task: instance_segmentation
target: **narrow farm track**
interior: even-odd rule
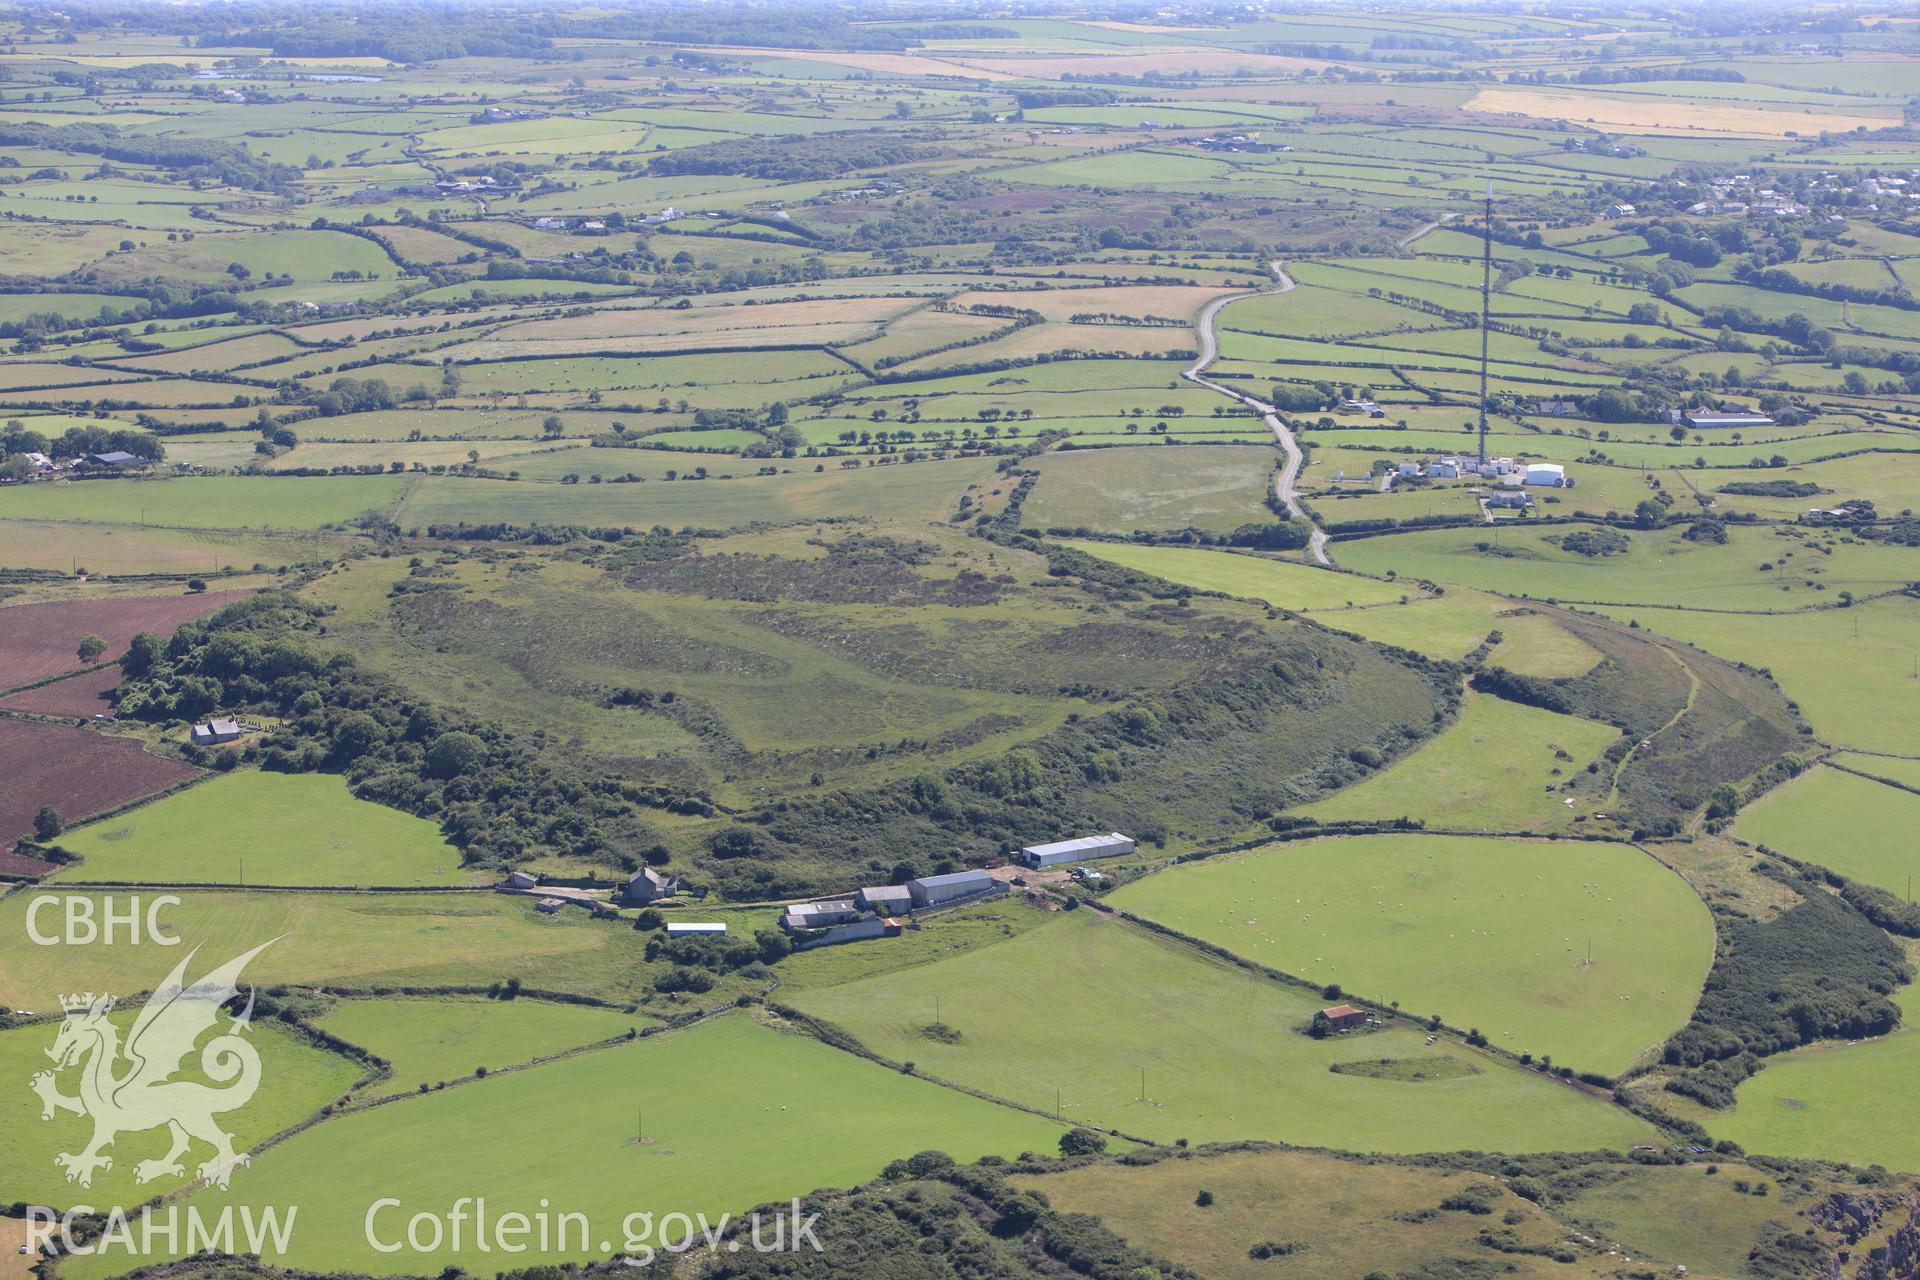
[[[1312,523],[1297,499],[1295,485],[1305,459],[1296,439],[1273,405],[1206,378],[1204,372],[1218,356],[1216,321],[1219,311],[1229,303],[1246,297],[1274,293],[1284,294],[1295,289],[1295,281],[1287,274],[1279,260],[1269,264],[1277,282],[1273,289],[1232,295],[1211,301],[1200,313],[1195,325],[1199,338],[1198,358],[1181,375],[1188,380],[1230,397],[1255,409],[1273,433],[1285,457],[1284,464],[1275,475],[1273,491],[1290,517]],[[1326,550],[1327,536],[1316,526],[1311,529],[1309,548],[1315,562],[1323,566],[1332,566]]]
[[[1456,215],[1452,212],[1445,212],[1436,220],[1423,225],[1407,236],[1396,242],[1398,248],[1404,249],[1431,232],[1451,221]]]

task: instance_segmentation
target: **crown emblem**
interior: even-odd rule
[[[95,993],[89,992],[82,995],[61,995],[59,999],[63,1011],[70,1014],[89,1011],[93,1006],[96,999]],[[105,1008],[112,1008],[113,1001],[109,998],[105,1000]]]

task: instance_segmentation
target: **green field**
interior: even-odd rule
[[[408,483],[398,476],[264,478],[222,477],[37,485],[9,494],[0,508],[0,518],[97,522],[120,525],[229,530],[308,530],[348,520],[367,511],[389,512]]]
[[[419,1275],[453,1265],[475,1268],[497,1265],[466,1236],[464,1247],[377,1253],[368,1242],[363,1222],[375,1200],[393,1196],[404,1208],[376,1217],[376,1239],[403,1238],[410,1213],[432,1206],[441,1213],[462,1196],[486,1197],[490,1213],[561,1211],[587,1215],[591,1228],[581,1248],[577,1226],[565,1245],[516,1255],[520,1265],[608,1256],[664,1242],[636,1220],[631,1250],[622,1231],[629,1214],[705,1213],[710,1220],[827,1185],[847,1185],[873,1177],[891,1159],[937,1148],[963,1160],[1053,1148],[1060,1128],[1050,1121],[943,1089],[736,1015],[685,1031],[592,1053],[331,1120],[262,1156],[217,1203],[300,1206],[299,1228],[287,1253],[269,1261],[307,1269]],[[97,1280],[156,1258],[93,1256],[71,1270],[77,1280]],[[643,1110],[646,1142],[634,1141]]]
[[[1706,1113],[1715,1134],[1741,1143],[1748,1150],[1789,1157],[1829,1159],[1911,1172],[1920,1171],[1920,1101],[1907,1085],[1920,1065],[1920,1031],[1913,1023],[1920,1014],[1920,987],[1908,986],[1893,996],[1903,1013],[1901,1028],[1889,1036],[1867,1041],[1821,1044],[1771,1058],[1762,1070],[1738,1088],[1733,1110]]]
[[[1915,844],[1915,832],[1920,829],[1920,795],[1836,769],[1818,768],[1774,790],[1742,811],[1733,833],[1741,838],[1826,867],[1908,899],[1915,874],[1920,872],[1920,851]]]
[[[430,821],[351,796],[345,780],[335,775],[269,773],[248,769],[218,777],[145,806],[63,833],[60,846],[86,860],[62,878],[74,882],[416,887],[465,884],[459,854]]]
[[[1415,1025],[1315,1041],[1303,1031],[1320,1002],[1314,994],[1255,977],[1133,926],[1082,910],[1000,943],[936,963],[801,994],[794,1003],[891,1059],[915,1062],[919,1071],[1045,1110],[1163,1142],[1183,1137],[1199,1141],[1254,1137],[1363,1150],[1414,1151],[1462,1148],[1522,1150],[1610,1147],[1641,1140],[1640,1123],[1591,1099],[1452,1043],[1431,1049]],[[1447,1054],[1471,1066],[1471,1072],[1415,1083],[1329,1071],[1331,1065],[1378,1058],[1421,1059]],[[936,1020],[959,1034],[949,1041],[926,1031]]]
[[[7,542],[9,563],[13,568],[110,574],[184,573],[216,573],[226,570],[244,570],[257,563],[273,567],[329,560],[344,551],[352,541],[342,534],[246,533],[218,530],[102,525],[61,520],[11,519],[11,508],[0,507]]]
[[[1632,531],[1624,553],[1588,557],[1550,543],[1572,531],[1566,528],[1485,528],[1415,532],[1340,544],[1341,563],[1361,572],[1465,585],[1516,596],[1605,604],[1660,604],[1747,611],[1780,611],[1833,603],[1842,589],[1864,595],[1903,588],[1916,566],[1909,550],[1859,544],[1828,551],[1805,547],[1798,535],[1783,537],[1764,527],[1739,526],[1722,546],[1689,542],[1676,530]]]
[[[0,24],[0,606],[259,591],[163,641],[144,669],[0,607],[0,648],[89,668],[49,688],[8,688],[1,807],[16,828],[96,818],[0,855],[0,1069],[35,1070],[37,1023],[76,991],[139,997],[185,952],[256,959],[271,1079],[238,1122],[247,1141],[311,1123],[199,1204],[303,1205],[299,1241],[267,1266],[305,1279],[565,1280],[548,1263],[614,1265],[620,1215],[738,1209],[830,1185],[840,1257],[687,1259],[679,1280],[1863,1280],[1905,1266],[1920,1200],[1908,1028],[1848,1045],[1828,1037],[1886,1024],[1920,864],[1920,13],[1911,7],[29,6]],[[897,937],[793,952],[788,903],[992,866],[1026,845],[1122,830],[1139,843],[1077,883],[1060,870],[950,912],[920,913]],[[33,721],[113,710],[118,734],[177,751],[190,719],[229,714],[256,728],[203,774],[116,812],[74,798],[97,788]],[[488,1199],[593,1214],[593,1236],[531,1253],[371,1249],[361,1217],[389,1190],[410,1214]],[[31,1280],[4,1208],[81,1196],[59,1180],[29,1094],[0,1112],[0,1280]],[[1524,511],[1486,511],[1484,478],[1424,474],[1435,458],[1476,454],[1564,466]],[[136,898],[183,945],[36,943],[28,914],[125,919]],[[1312,548],[1264,548],[1289,508],[1274,486],[1292,448]],[[659,910],[604,908],[642,865],[677,876]],[[1011,1158],[860,1183],[925,1147]],[[152,1259],[47,1259],[42,1280],[108,1280]],[[1107,1157],[1055,1161],[1062,1125],[1115,1130]],[[1711,1149],[1887,1161],[1895,1180]],[[1766,1059],[1721,1111],[1715,1066],[1743,1046]],[[1343,1000],[1374,1023],[1315,1039],[1313,1014]],[[145,1193],[124,1181],[145,1153],[134,1134],[96,1200]],[[726,937],[667,934],[661,919],[724,923]],[[237,1280],[212,1259],[155,1280]],[[1753,411],[1750,425],[1694,425],[1701,410]]]
[[[392,1076],[366,1091],[366,1097],[384,1097],[471,1075],[478,1067],[493,1071],[547,1055],[619,1037],[652,1021],[648,1017],[588,1006],[548,1002],[530,998],[507,1000],[396,997],[344,1001],[315,1022],[323,1029],[388,1061]]]
[[[1297,811],[1298,815],[1324,821],[1415,818],[1431,827],[1494,832],[1569,830],[1580,805],[1568,806],[1551,789],[1584,769],[1619,733],[1611,727],[1470,692],[1456,721],[1416,751],[1362,782]]]
[[[1318,613],[1317,622],[1385,644],[1394,645],[1433,657],[1458,659],[1475,650],[1497,630],[1503,639],[1488,661],[1521,674],[1550,678],[1580,676],[1600,660],[1600,653],[1530,606],[1517,605],[1505,598],[1454,586],[1438,597],[1412,600],[1407,604]]]
[[[1142,530],[1177,530],[1189,527],[1224,533],[1249,522],[1269,522],[1273,517],[1264,504],[1271,473],[1280,455],[1270,446],[1146,446],[1056,453],[1034,461],[1040,478],[1023,507],[1023,524],[1030,528],[1057,528],[1119,534]]]
[[[1546,1213],[1482,1174],[1351,1159],[1307,1152],[1254,1150],[1217,1152],[1138,1167],[1106,1162],[1054,1174],[1018,1176],[1016,1184],[1042,1193],[1060,1210],[1099,1215],[1135,1244],[1217,1280],[1305,1280],[1326,1275],[1417,1274],[1424,1260],[1438,1256],[1482,1260],[1476,1237],[1488,1214],[1434,1212],[1439,1203],[1475,1187],[1488,1188],[1490,1209],[1505,1221],[1512,1214],[1517,1238],[1528,1244],[1548,1244],[1561,1237],[1565,1228]],[[1523,1280],[1539,1275],[1586,1275],[1584,1270],[1521,1255],[1501,1265]],[[1276,1257],[1250,1258],[1250,1248],[1267,1241],[1306,1242],[1305,1250]],[[1195,1203],[1204,1189],[1213,1201],[1205,1207]]]
[[[1920,690],[1920,600],[1898,594],[1842,609],[1773,616],[1617,608],[1606,611],[1621,619],[1704,648],[1719,656],[1769,670],[1824,741],[1836,746],[1920,757],[1920,718],[1912,714],[1916,692]]]
[[[1418,835],[1381,835],[1317,840],[1196,862],[1127,884],[1111,896],[1115,905],[1274,968],[1383,1002],[1396,999],[1409,1015],[1441,1014],[1452,1026],[1477,1027],[1500,1048],[1548,1055],[1578,1069],[1612,1072],[1624,1069],[1686,1020],[1712,956],[1713,937],[1706,909],[1682,880],[1639,851],[1627,845]]]
[[[186,1177],[163,1176],[144,1185],[136,1181],[136,1164],[165,1155],[168,1135],[161,1129],[125,1134],[109,1149],[113,1167],[96,1172],[90,1188],[71,1186],[53,1160],[57,1152],[80,1153],[93,1130],[86,1118],[63,1112],[43,1122],[40,1099],[26,1087],[29,1078],[51,1066],[44,1052],[54,1043],[57,1023],[45,1022],[0,1032],[0,1067],[15,1084],[0,1102],[0,1130],[8,1134],[6,1161],[0,1167],[0,1198],[52,1206],[134,1204],[150,1196],[185,1185],[194,1171],[189,1163]],[[315,1047],[265,1019],[256,1024],[250,1039],[261,1060],[261,1086],[245,1105],[222,1116],[221,1125],[234,1135],[235,1150],[244,1153],[268,1137],[301,1122],[348,1090],[363,1072],[358,1063]],[[139,986],[156,986],[185,955],[148,950]],[[219,1088],[232,1086],[202,1073],[197,1053],[188,1058],[176,1078]],[[230,953],[208,951],[187,972],[189,982],[230,957]],[[79,1071],[67,1070],[56,1077],[60,1093],[70,1097],[79,1093]],[[111,1015],[124,1037],[136,1017],[135,1007]],[[208,1159],[212,1150],[198,1142],[188,1158],[195,1163]],[[130,1065],[123,1060],[112,1068],[123,1075]],[[216,1035],[211,1028],[203,1034],[203,1045]]]
[[[160,925],[187,944],[230,955],[279,938],[248,970],[263,983],[321,984],[350,990],[373,985],[431,984],[491,985],[517,976],[531,989],[559,988],[619,1000],[638,998],[666,965],[643,962],[644,938],[623,923],[591,921],[583,910],[539,916],[528,898],[485,893],[381,895],[183,890],[180,905],[160,910]],[[151,949],[137,946],[35,946],[28,939],[24,916],[39,893],[18,893],[0,901],[0,1003],[17,1008],[48,1008],[59,994],[77,990],[124,992],[143,990],[158,978]],[[110,897],[125,911],[128,895],[89,891],[96,904]]]
[[[1347,606],[1391,603],[1403,600],[1409,593],[1396,585],[1348,574],[1335,574],[1306,565],[1264,557],[1203,550],[1135,544],[1082,541],[1067,543],[1080,551],[1196,589],[1221,592],[1261,600],[1276,607],[1302,611],[1339,609]]]
[[[399,518],[409,529],[450,522],[569,523],[597,526],[739,527],[758,521],[786,521],[824,517],[852,511],[875,517],[931,521],[945,519],[966,486],[989,475],[992,463],[982,458],[843,470],[805,471],[774,477],[611,485],[569,485],[435,477],[422,481],[402,506]],[[615,459],[603,463],[609,472],[629,469]]]

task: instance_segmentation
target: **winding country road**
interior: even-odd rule
[[[1295,283],[1278,260],[1269,265],[1277,283],[1273,289],[1239,293],[1216,299],[1206,305],[1197,318],[1196,327],[1200,342],[1198,359],[1181,375],[1190,381],[1230,397],[1255,409],[1273,433],[1284,455],[1284,464],[1275,474],[1274,493],[1290,517],[1312,523],[1297,499],[1295,485],[1304,461],[1298,442],[1273,405],[1204,377],[1204,371],[1217,359],[1218,345],[1215,324],[1218,312],[1227,304],[1250,296],[1293,291]],[[1324,567],[1332,564],[1326,550],[1327,536],[1317,527],[1313,526],[1308,547],[1315,561]]]

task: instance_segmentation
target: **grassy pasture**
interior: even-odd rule
[[[95,278],[104,283],[135,283],[150,275],[212,282],[225,277],[229,263],[239,263],[255,276],[291,274],[298,282],[327,281],[335,271],[356,270],[366,275],[394,277],[401,271],[378,246],[358,237],[339,232],[299,230],[295,231],[257,231],[239,235],[201,235],[190,241],[110,254],[92,270]]]
[[[485,1196],[491,1212],[538,1211],[541,1200],[589,1216],[589,1241],[516,1255],[524,1264],[603,1257],[623,1247],[622,1220],[635,1211],[722,1214],[797,1195],[823,1184],[848,1185],[871,1178],[891,1159],[934,1147],[963,1160],[1053,1148],[1058,1125],[885,1070],[801,1036],[781,1034],[737,1013],[713,1023],[337,1118],[263,1155],[221,1203],[303,1206],[290,1252],[269,1261],[302,1268],[386,1275],[434,1273],[447,1265],[488,1266],[468,1234],[464,1250],[377,1252],[367,1242],[363,1219],[376,1198],[395,1195],[408,1205],[452,1205],[458,1196]],[[76,1280],[99,1280],[131,1265],[123,1254],[116,1266],[97,1258],[74,1270]],[[636,1108],[646,1108],[646,1144],[635,1143]],[[407,1212],[390,1220],[404,1234]]]
[[[1411,817],[1445,828],[1494,832],[1570,830],[1576,811],[1549,792],[1553,786],[1585,768],[1619,734],[1611,727],[1470,692],[1456,721],[1431,740],[1369,779],[1297,811],[1300,815],[1326,821]]]
[[[1297,563],[1253,555],[1136,544],[1080,541],[1066,543],[1085,553],[1183,585],[1262,600],[1276,607],[1296,610],[1337,609],[1352,605],[1386,604],[1401,601],[1408,593],[1397,585],[1348,574],[1339,574]]]
[[[1913,843],[1913,833],[1920,828],[1920,795],[1835,769],[1820,767],[1771,792],[1743,810],[1733,831],[1741,838],[1829,868],[1907,898],[1913,876],[1920,871],[1920,852]]]
[[[1689,1268],[1689,1274],[1744,1275],[1754,1242],[1765,1235],[1769,1222],[1778,1222],[1785,1207],[1773,1198],[1741,1193],[1733,1184],[1737,1180],[1754,1184],[1772,1181],[1770,1171],[1722,1161],[1717,1173],[1700,1164],[1671,1167],[1640,1167],[1629,1177],[1591,1180],[1555,1208],[1558,1217],[1596,1236],[1625,1244],[1636,1261],[1657,1259]]]
[[[1527,1149],[1612,1146],[1635,1140],[1641,1124],[1590,1099],[1451,1043],[1443,1050],[1472,1064],[1472,1073],[1411,1083],[1332,1072],[1329,1066],[1357,1060],[1425,1055],[1424,1034],[1407,1027],[1317,1041],[1301,1033],[1320,1001],[1307,993],[1242,972],[1133,926],[1084,911],[1064,916],[1003,942],[917,968],[803,993],[794,1000],[800,1008],[855,1035],[866,1046],[894,1060],[914,1060],[920,1071],[1051,1112],[1057,1101],[1067,1120],[1111,1126],[1160,1141],[1256,1137],[1361,1150]],[[950,1041],[927,1035],[939,997],[939,1020],[959,1034]],[[1046,999],[1008,1000],[1007,992],[1037,987]]]
[[[458,853],[427,820],[354,797],[341,777],[325,774],[287,774],[245,770],[223,775],[145,806],[63,833],[59,845],[85,858],[84,864],[61,875],[71,882],[205,883],[316,886],[456,886],[465,882]]]
[[[276,566],[330,559],[349,544],[346,536],[323,534],[261,533],[73,523],[63,520],[12,519],[10,511],[0,521],[7,543],[7,561],[12,567],[112,575],[210,573],[262,564]]]
[[[1845,765],[1860,772],[1920,790],[1920,760],[1847,752],[1836,754],[1832,762]]]
[[[661,967],[642,962],[643,937],[624,925],[595,922],[579,909],[549,917],[535,913],[530,899],[482,892],[449,896],[207,891],[181,890],[181,905],[161,912],[163,925],[189,944],[203,943],[208,954],[235,955],[271,939],[280,939],[248,968],[260,982],[319,984],[348,989],[380,984],[488,984],[518,975],[530,989],[562,988],[618,1000],[638,996]],[[1,899],[0,1004],[44,1010],[61,993],[73,990],[134,991],[157,981],[151,949],[134,946],[39,947],[28,941],[24,916],[37,892]],[[99,899],[113,894],[75,889],[61,891]]]
[[[145,1184],[136,1183],[135,1167],[141,1160],[161,1158],[168,1146],[164,1130],[125,1134],[112,1146],[113,1169],[97,1172],[90,1189],[68,1184],[53,1159],[57,1152],[81,1152],[93,1127],[86,1118],[63,1113],[43,1123],[40,1100],[24,1086],[31,1076],[51,1066],[43,1052],[55,1042],[56,1022],[40,1022],[0,1032],[0,1066],[17,1085],[0,1098],[0,1126],[8,1135],[8,1157],[0,1173],[0,1193],[8,1200],[51,1206],[131,1204],[186,1184],[189,1178],[164,1177]],[[266,1138],[304,1120],[348,1090],[362,1073],[357,1063],[304,1042],[267,1019],[259,1021],[248,1038],[261,1057],[263,1085],[245,1105],[222,1116],[222,1125],[234,1135],[235,1151],[245,1151]],[[108,990],[126,994],[158,985],[186,953],[148,950],[129,985]],[[176,1078],[220,1087],[200,1071],[198,1054],[189,1057]],[[231,957],[209,952],[188,967],[188,982]],[[124,1039],[138,1013],[131,1005],[111,1016]],[[62,1094],[77,1093],[78,1073],[66,1072],[58,1081]],[[198,1142],[186,1160],[197,1163],[208,1158],[211,1150]],[[50,997],[30,1006],[43,1013],[53,1002]]]
[[[991,474],[992,459],[970,458],[858,469],[814,471],[722,481],[649,482],[643,485],[568,486],[438,477],[420,480],[397,517],[409,528],[449,522],[568,523],[599,525],[730,527],[756,522],[818,518],[853,511],[879,519],[944,520],[965,488]],[[628,468],[609,462],[608,471]]]
[[[1343,563],[1362,572],[1455,583],[1511,595],[1610,604],[1674,605],[1759,611],[1782,611],[1835,602],[1841,589],[1861,595],[1899,589],[1912,577],[1913,554],[1904,548],[1858,545],[1815,546],[1793,529],[1780,534],[1767,526],[1733,526],[1725,545],[1689,542],[1679,529],[1629,532],[1626,552],[1592,557],[1561,549],[1550,541],[1573,531],[1566,527],[1504,525],[1407,533],[1343,543],[1335,551]]]
[[[1318,612],[1314,617],[1324,625],[1434,657],[1457,659],[1477,648],[1496,630],[1504,637],[1491,659],[1498,665],[1522,674],[1546,677],[1579,676],[1600,660],[1598,652],[1544,615],[1500,597],[1455,586],[1438,597],[1411,600],[1408,604]]]
[[[1823,740],[1837,746],[1920,757],[1920,717],[1913,713],[1920,691],[1920,602],[1905,596],[1892,596],[1847,608],[1767,616],[1677,610],[1607,609],[1608,613],[1731,659],[1770,670]]]
[[[506,440],[450,441],[388,441],[372,443],[331,442],[306,440],[270,461],[265,469],[272,471],[306,468],[358,467],[367,465],[390,466],[397,462],[409,468],[415,465],[462,468],[472,462],[495,471],[506,471],[511,464],[505,460],[532,452],[543,454],[558,447],[572,453],[584,442],[561,440],[535,442]]]
[[[619,1037],[654,1021],[646,1016],[593,1007],[522,998],[511,1000],[394,997],[342,1001],[315,1022],[324,1030],[387,1060],[393,1075],[365,1091],[364,1097],[382,1097],[416,1091],[420,1085],[464,1078],[481,1066],[491,1072],[550,1054]]]
[[[1461,1259],[1461,1267],[1492,1257],[1478,1237],[1489,1217],[1465,1212],[1435,1212],[1440,1202],[1479,1188],[1489,1194],[1489,1206],[1523,1246],[1550,1247],[1565,1237],[1565,1224],[1483,1174],[1301,1151],[1251,1150],[1214,1152],[1137,1167],[1104,1161],[1055,1174],[1015,1176],[1015,1185],[1043,1193],[1058,1210],[1097,1215],[1137,1246],[1216,1280],[1316,1280],[1321,1276],[1416,1275],[1435,1258]],[[1521,1280],[1551,1276],[1582,1279],[1601,1273],[1612,1259],[1581,1257],[1571,1264],[1523,1254],[1500,1259],[1500,1273]],[[1300,1251],[1262,1259],[1251,1256],[1252,1246],[1269,1241],[1306,1243]],[[1213,1199],[1205,1208],[1195,1203],[1204,1189]],[[1738,1241],[1743,1252],[1750,1245],[1751,1233]]]
[[[1582,1069],[1618,1072],[1682,1023],[1694,1003],[1712,955],[1713,935],[1706,909],[1682,880],[1639,851],[1625,845],[1418,835],[1383,835],[1315,840],[1190,864],[1127,884],[1112,895],[1113,903],[1246,957],[1317,982],[1334,982],[1375,999],[1398,999],[1409,1015],[1437,1011],[1455,1025],[1478,1025],[1499,1047],[1547,1054]]]
[[[1734,1109],[1708,1113],[1716,1135],[1731,1138],[1750,1150],[1788,1157],[1814,1158],[1883,1165],[1893,1170],[1920,1171],[1920,1100],[1907,1085],[1920,1065],[1920,987],[1908,986],[1892,997],[1903,1011],[1902,1027],[1888,1036],[1866,1041],[1821,1044],[1772,1057],[1764,1069],[1738,1087]]]
[[[403,493],[407,480],[399,476],[344,476],[267,479],[247,477],[192,477],[149,480],[37,484],[9,495],[0,520],[81,521],[97,524],[227,530],[313,530],[371,510],[388,511]]]
[[[1138,529],[1169,530],[1191,527],[1224,533],[1246,523],[1272,520],[1264,500],[1279,452],[1267,446],[1143,446],[1049,454],[1032,462],[1040,477],[1022,511],[1027,527],[1085,529],[1122,535]]]

